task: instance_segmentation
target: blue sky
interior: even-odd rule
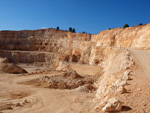
[[[22,30],[26,29],[31,30],[45,28],[55,28],[59,25],[60,29],[66,30],[70,27],[75,28],[76,32],[80,32],[84,31],[88,33],[95,34],[99,33],[101,31],[111,28],[123,27],[125,23],[130,25],[128,26],[134,26],[139,24],[140,23],[146,24],[150,22],[150,0],[0,0],[0,30]]]

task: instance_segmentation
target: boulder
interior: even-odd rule
[[[113,85],[113,86],[118,87],[127,85],[127,80],[125,79],[118,79]]]
[[[2,64],[1,67],[1,71],[6,73],[17,74],[27,73],[28,72],[24,69],[14,64],[5,63],[7,64]]]
[[[116,92],[121,94],[126,93],[127,93],[127,89],[123,86],[119,86],[121,87],[117,88]]]
[[[114,97],[114,98],[109,99],[107,103],[102,109],[103,111],[108,112],[120,111],[122,108],[122,102],[118,100],[118,99]]]
[[[74,89],[73,91],[84,92],[89,92],[90,91],[84,84],[83,86],[79,86],[79,87]]]
[[[8,63],[8,59],[6,58],[1,58],[0,56],[0,63]]]

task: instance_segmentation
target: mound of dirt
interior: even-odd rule
[[[28,72],[24,69],[14,64],[5,63],[7,64],[2,64],[1,67],[1,71],[6,73],[17,74],[27,73]]]
[[[8,59],[6,58],[1,58],[0,56],[0,63],[8,63]]]
[[[26,82],[26,84],[29,84],[43,87],[47,88],[56,89],[74,89],[79,87],[80,86],[87,86],[86,88],[91,91],[95,90],[94,86],[93,85],[94,81],[93,78],[89,77],[91,76],[83,77],[76,73],[77,72],[73,70],[69,70],[59,75],[51,76],[43,76],[36,79],[31,80]]]
[[[71,79],[84,78],[78,74],[75,70],[69,70],[61,74],[61,76],[67,78]]]

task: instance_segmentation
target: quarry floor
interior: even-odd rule
[[[79,92],[71,90],[67,90],[51,89],[47,88],[37,87],[30,85],[18,84],[21,82],[30,80],[43,76],[49,75],[49,76],[58,74],[59,72],[52,71],[54,72],[48,71],[44,72],[40,71],[42,72],[39,74],[24,75],[20,74],[11,74],[1,73],[0,76],[0,103],[1,113],[51,113],[88,113],[92,108],[93,99],[95,95],[95,92],[90,93],[84,92]],[[83,75],[89,73],[97,73],[97,72],[102,69],[96,66],[91,66],[93,67],[86,65],[82,66],[78,65],[72,65],[73,68],[76,69],[78,73]],[[20,66],[27,70],[29,73],[38,71],[40,70],[46,70],[46,68],[35,66],[20,64]],[[14,104],[15,106],[17,102],[22,104],[12,108],[10,106]],[[91,70],[88,69],[90,68]]]
[[[95,106],[93,101],[95,97],[95,92],[80,92],[69,90],[62,90],[37,87],[30,85],[19,84],[20,82],[30,80],[34,78],[37,78],[41,76],[48,75],[54,75],[59,73],[60,72],[52,71],[41,71],[41,73],[39,74],[24,75],[18,74],[11,74],[1,73],[0,76],[0,109],[1,107],[0,113],[104,113],[100,110],[102,109],[97,109],[93,110],[94,106]],[[120,99],[123,103],[123,107],[122,111],[119,112],[124,113],[150,113],[150,77],[150,51],[146,50],[134,50],[130,49],[131,56],[132,56],[135,62],[136,66],[132,68],[136,71],[131,73],[131,76],[132,80],[128,81],[128,85],[126,87],[129,93],[125,93],[120,95],[113,95]],[[79,74],[84,75],[88,74],[92,76],[93,75],[102,71],[102,68],[101,68],[97,66],[90,66],[86,65],[72,64],[72,68],[76,70]],[[49,70],[46,68],[33,66],[22,64],[19,65],[29,72],[34,72],[38,70]],[[16,105],[17,102],[17,106],[13,108],[9,106],[14,104]]]

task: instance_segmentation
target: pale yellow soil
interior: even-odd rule
[[[83,74],[87,75],[91,75],[102,74],[103,72],[103,68],[98,66],[91,66],[86,64],[82,65],[78,64],[71,64],[71,68],[77,71],[77,73],[82,74],[80,75],[85,75]]]
[[[58,74],[60,72],[53,71],[45,73],[46,72],[41,71],[41,73],[39,74],[30,74],[26,76],[19,74],[20,75],[1,73],[0,76],[0,104],[1,112],[4,113],[103,113],[101,109],[102,108],[99,108],[95,109],[94,101],[95,95],[96,92],[89,93],[83,92],[79,92],[71,90],[63,90],[53,89],[38,87],[30,85],[18,84],[19,83],[25,81],[31,80],[37,78],[41,76],[49,76]],[[130,49],[130,54],[133,59],[135,62],[135,66],[130,67],[132,71],[130,75],[132,80],[127,81],[128,85],[126,86],[127,92],[128,93],[120,94],[115,94],[114,96],[121,100],[123,102],[123,107],[122,111],[119,112],[122,113],[150,113],[150,57],[150,51],[148,50],[136,50]],[[79,74],[83,75],[87,75],[88,73],[92,76],[96,74],[97,73],[103,73],[102,68],[101,68],[97,66],[92,66],[76,64],[71,64],[71,68],[76,70]],[[21,64],[20,66],[27,70],[29,73],[41,70],[48,70],[49,69],[43,67],[29,66]],[[19,106],[15,106],[11,110],[9,106],[23,101],[26,100],[28,101]],[[1,109],[4,108],[6,109]]]
[[[126,105],[130,106],[132,110],[129,112],[134,113],[150,113],[150,81],[150,51],[148,50],[133,50],[131,49],[130,51],[133,58],[135,62],[136,68],[136,69],[132,76],[132,80],[127,83],[129,83],[128,88],[130,90],[129,93],[125,94],[122,96],[123,100],[124,101]]]
[[[110,96],[115,97],[122,101],[123,102],[122,106],[123,104],[122,110],[118,112],[112,112],[115,113],[150,113],[150,51],[148,50],[139,50],[129,49],[131,57],[132,57],[135,62],[135,65],[129,68],[134,71],[132,71],[130,75],[131,78],[132,79],[127,81],[127,86],[124,87],[127,89],[127,93],[119,94],[117,93],[113,95]],[[102,107],[100,107],[95,110],[92,111],[95,113],[105,113],[102,111]]]
[[[31,85],[27,85],[19,84],[18,83],[25,81],[26,81],[37,78],[41,76],[43,76],[48,75],[48,76],[57,74],[59,72],[51,72],[51,74],[36,74],[25,76],[21,75],[9,74],[1,73],[0,76],[0,107],[6,106],[9,104],[21,102],[25,100],[30,101],[20,106],[15,107],[12,109],[4,109],[0,112],[5,113],[85,113],[89,112],[92,108],[93,99],[95,95],[95,93],[88,93],[80,92],[69,90],[61,90],[45,88],[36,87]],[[29,70],[28,69],[24,64],[24,66],[28,72],[32,70],[33,71],[37,69],[37,68],[38,67],[34,68],[31,65]]]
[[[136,67],[135,65],[134,69],[135,67],[135,72],[132,72],[131,75],[132,80],[129,80],[128,83],[127,87],[128,93],[122,94],[118,96],[124,103],[123,105],[125,105],[124,107],[124,111],[122,112],[135,113],[150,113],[150,51],[148,50],[136,50],[130,49],[131,57],[134,59]]]

